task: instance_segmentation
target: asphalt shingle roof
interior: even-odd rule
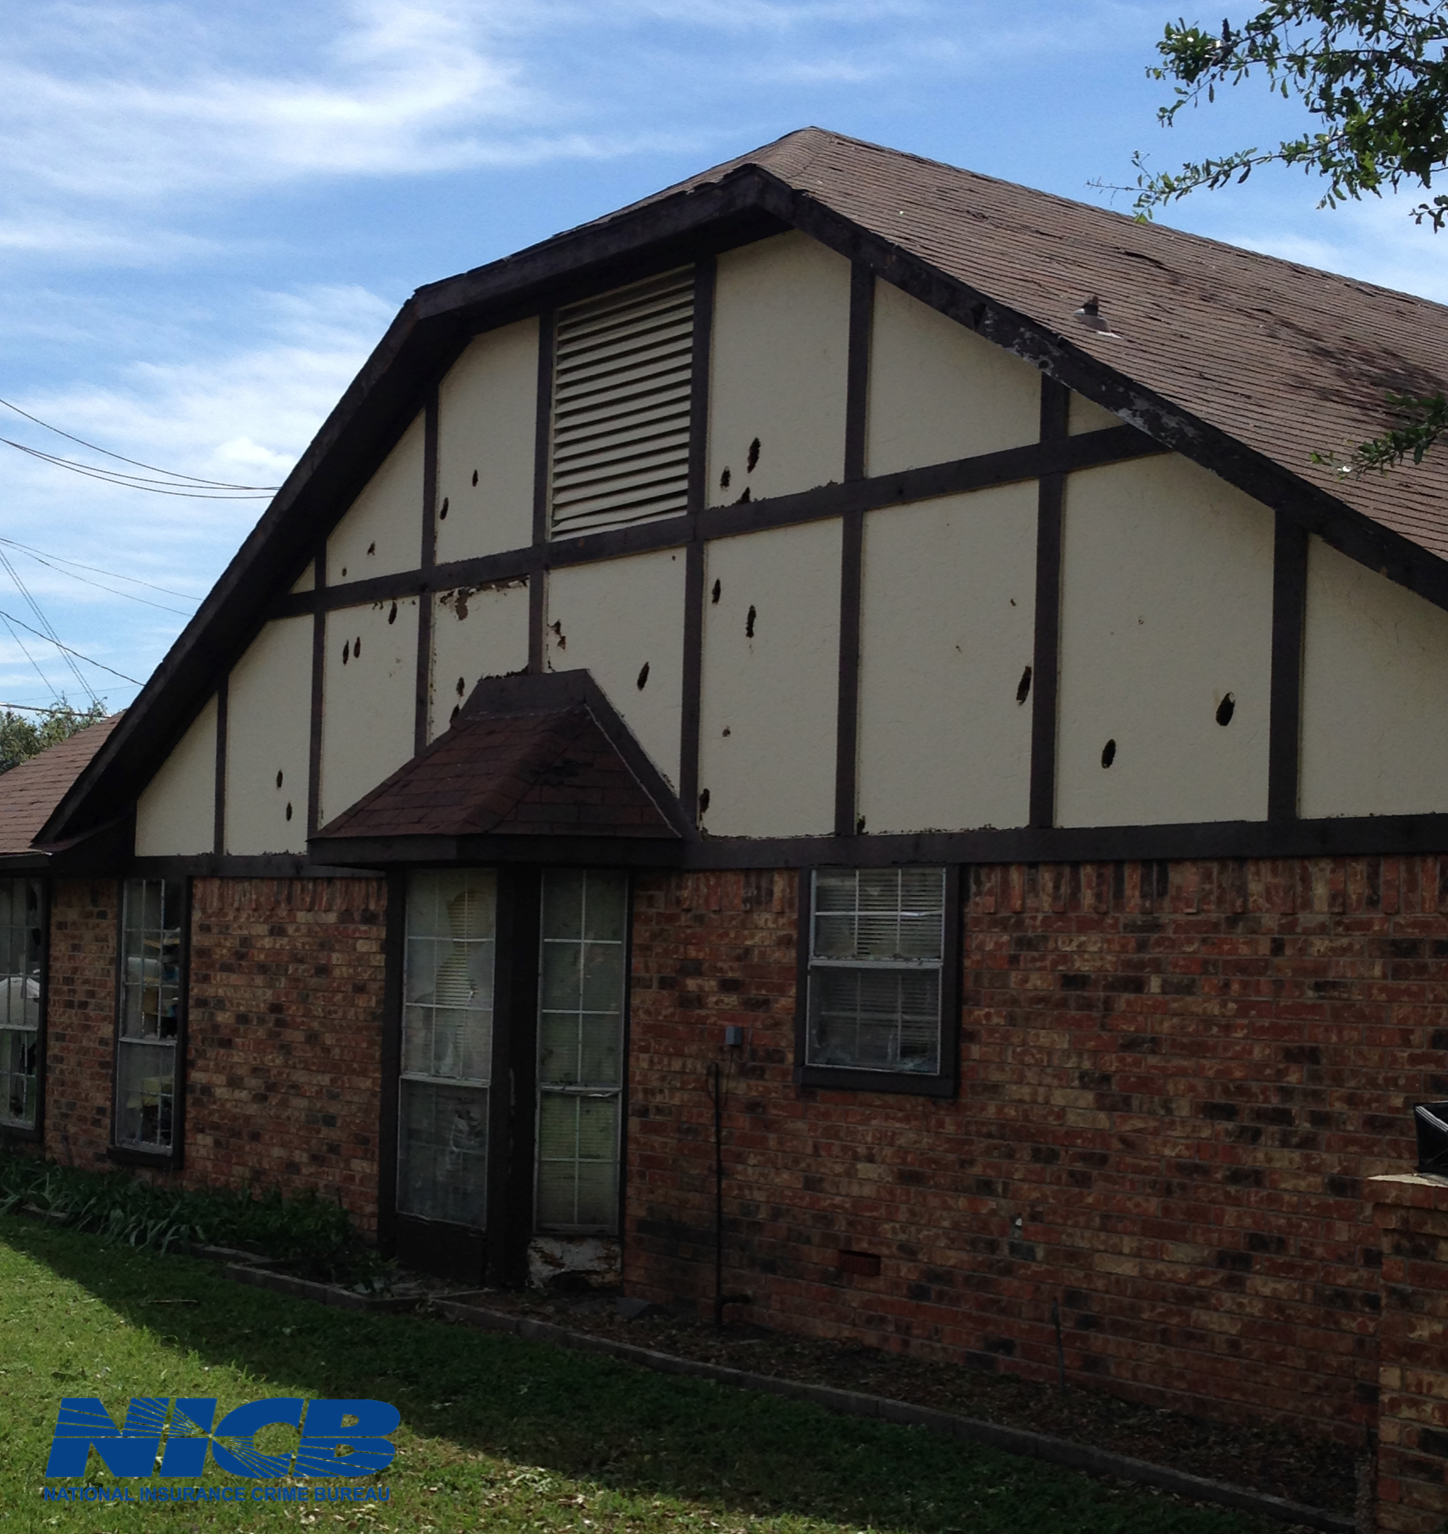
[[[32,842],[60,800],[123,716],[118,713],[87,728],[0,775],[0,856],[33,852]]]

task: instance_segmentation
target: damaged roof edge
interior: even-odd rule
[[[686,249],[715,225],[725,245],[795,227],[849,259],[865,260],[883,279],[1009,351],[1324,538],[1337,549],[1448,609],[1448,562],[1422,547],[1095,358],[1049,326],[1000,303],[760,165],[746,159],[716,178],[695,182],[558,235],[489,264],[419,288],[402,308],[200,608],[146,684],[121,724],[59,803],[40,835],[49,841],[84,833],[94,798],[132,798],[199,709],[245,640],[264,622],[268,605],[380,463],[438,375],[473,334],[518,316],[552,288],[607,282],[615,269],[653,250],[661,261],[690,258]]]

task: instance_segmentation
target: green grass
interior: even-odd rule
[[[356,1315],[232,1284],[208,1263],[100,1242],[96,1237],[7,1216],[0,1219],[0,1429],[0,1534],[59,1529],[98,1534],[156,1527],[180,1534],[215,1529],[407,1530],[430,1534],[468,1530],[731,1534],[844,1534],[849,1531],[1129,1534],[1256,1534],[1275,1525],[1093,1479],[912,1429],[830,1415],[805,1404],[765,1397],[417,1317]],[[115,1416],[132,1394],[218,1396],[221,1410],[269,1395],[381,1398],[402,1411],[398,1458],[380,1480],[392,1490],[390,1503],[366,1507],[305,1504],[59,1505],[41,1500],[45,1462],[61,1396],[98,1395]],[[91,1484],[115,1484],[92,1455]],[[209,1469],[207,1481],[236,1484]]]

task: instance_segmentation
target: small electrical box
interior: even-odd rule
[[[745,1040],[745,1028],[741,1025],[726,1025],[724,1040],[726,1047],[733,1048],[743,1047]]]

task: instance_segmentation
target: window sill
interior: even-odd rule
[[[180,1167],[180,1150],[162,1151],[152,1151],[138,1148],[112,1145],[106,1149],[107,1159],[120,1165],[141,1166],[174,1170]]]
[[[830,1090],[866,1091],[945,1098],[956,1096],[957,1084],[953,1077],[862,1069],[858,1068],[805,1065],[794,1068],[794,1080],[797,1085]]]

